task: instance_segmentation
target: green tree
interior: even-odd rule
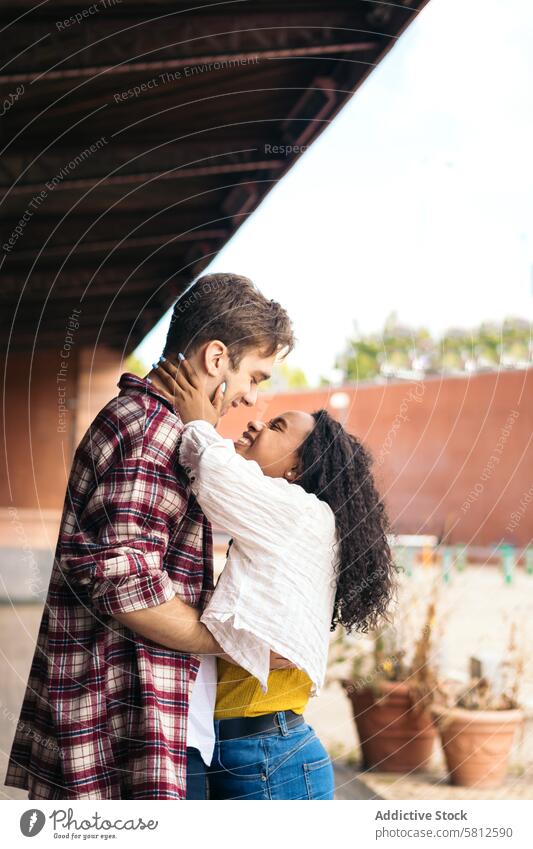
[[[275,366],[273,372],[272,377],[267,381],[260,383],[260,390],[266,392],[295,390],[308,388],[308,382],[305,374],[301,368],[289,366],[285,361]]]
[[[343,373],[345,380],[354,382],[374,378],[380,374],[391,375],[405,371],[422,371],[426,373],[449,373],[466,372],[467,363],[473,362],[476,368],[495,368],[501,364],[512,367],[525,365],[532,360],[532,323],[521,319],[507,318],[502,323],[484,322],[474,329],[451,328],[438,339],[434,339],[426,328],[413,328],[399,324],[395,313],[391,313],[385,321],[382,334],[356,335],[347,342],[344,352],[337,357],[335,364]]]

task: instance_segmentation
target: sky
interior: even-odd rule
[[[312,386],[322,376],[335,379],[334,361],[352,334],[380,332],[388,315],[394,311],[402,325],[425,326],[436,336],[451,327],[470,327],[511,316],[533,319],[533,4],[530,0],[431,0],[330,125],[269,194],[204,272],[223,271],[249,275],[266,296],[282,302],[292,318],[298,343],[286,362],[303,370]],[[160,355],[171,315],[167,313],[135,352],[148,364]]]

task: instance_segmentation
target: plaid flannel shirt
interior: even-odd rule
[[[75,454],[67,488],[51,578],[26,691],[4,783],[29,790],[29,799],[183,799],[186,791],[186,742],[189,695],[199,667],[199,658],[165,648],[127,629],[113,615],[161,604],[176,594],[186,602],[204,608],[213,590],[211,528],[190,490],[187,477],[178,463],[178,450],[183,424],[170,405],[144,380],[126,372],[119,380],[120,393],[101,410],[86,433]]]

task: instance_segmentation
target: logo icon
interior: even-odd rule
[[[42,829],[46,820],[45,814],[40,809],[30,809],[23,813],[20,819],[20,828],[23,835],[27,837],[31,837],[37,835]]]

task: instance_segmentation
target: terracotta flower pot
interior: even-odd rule
[[[519,710],[496,710],[484,711],[459,708],[445,708],[433,705],[431,711],[435,722],[438,727],[449,773],[451,784],[484,788],[499,787],[505,779],[508,767],[508,759],[516,729],[523,721],[523,712]]]
[[[350,699],[362,751],[364,768],[392,772],[408,772],[425,767],[431,756],[436,734],[431,715],[428,711],[414,711],[406,683],[400,682],[380,682],[381,695],[375,696],[369,688],[359,689],[354,682],[345,680],[341,682]]]

